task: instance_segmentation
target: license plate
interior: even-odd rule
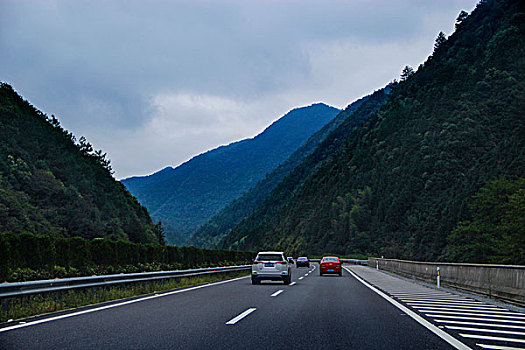
[[[327,270],[330,272],[331,272],[335,271],[332,269]]]
[[[265,265],[263,266],[268,267],[274,267],[274,264],[272,263],[265,263]]]

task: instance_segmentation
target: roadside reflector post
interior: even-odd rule
[[[440,268],[438,265],[437,270],[437,288],[440,288]]]
[[[377,259],[376,262],[376,270],[379,270],[379,265]]]

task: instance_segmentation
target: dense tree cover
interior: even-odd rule
[[[268,204],[274,209],[278,207],[276,200],[285,198],[291,193],[290,188],[294,190],[300,186],[308,175],[312,171],[335,151],[342,146],[351,130],[360,125],[374,112],[379,108],[386,98],[390,88],[388,87],[358,100],[351,104],[332,121],[316,133],[285,162],[268,175],[253,188],[238,199],[234,201],[196,231],[189,243],[206,247],[214,247],[243,219],[252,213],[267,197],[273,189],[283,181],[290,172],[293,172],[286,180],[265,202],[253,216],[260,218]],[[321,143],[323,147],[318,147]]]
[[[404,75],[403,80],[395,86],[383,107],[362,126],[352,132],[346,145],[336,152],[311,174],[299,189],[292,183],[287,196],[280,198],[274,193],[281,187],[286,187],[286,178],[252,215],[244,220],[223,239],[221,246],[252,250],[268,248],[311,254],[330,252],[342,254],[361,253],[397,258],[439,260],[450,258],[458,261],[519,263],[523,261],[523,193],[520,179],[525,172],[525,14],[523,2],[504,0],[481,1],[470,16],[461,13],[456,24],[456,32],[448,38],[438,37],[433,55],[415,71]],[[478,202],[501,178],[507,179],[509,188],[520,188],[509,193],[505,202],[497,207],[503,212],[488,224],[479,217],[486,208]],[[475,242],[490,241],[491,250],[485,247],[477,248]],[[472,241],[472,247],[461,248],[466,239]]]
[[[53,116],[49,118],[21,98],[8,84],[2,83],[0,87],[0,232],[8,231],[17,233],[26,231],[31,233],[67,237],[79,236],[89,239],[97,237],[126,240],[145,243],[157,243],[162,241],[162,233],[160,225],[154,225],[146,209],[139,204],[135,198],[131,196],[124,186],[113,178],[109,161],[104,153],[95,150],[83,136],[77,142],[74,136],[63,129],[57,119]]]
[[[451,260],[461,260],[469,262],[475,262],[479,260],[488,262],[511,263],[525,265],[525,177],[512,180],[501,178],[490,182],[479,190],[474,197],[474,202],[470,205],[471,219],[461,222],[453,231],[449,238],[450,245],[446,257]]]
[[[251,213],[266,197],[294,168],[298,166],[305,157],[312,153],[323,140],[333,131],[337,128],[358,108],[370,97],[366,96],[354,102],[337,115],[336,117],[315,133],[284,162],[268,174],[253,187],[239,198],[235,200],[228,205],[195,231],[185,244],[208,248],[215,247],[222,237],[225,235],[243,219]]]
[[[98,238],[90,241],[80,237],[67,238],[44,235],[36,235],[28,233],[1,233],[0,238],[0,281],[19,281],[80,276],[96,274],[103,274],[181,269],[240,264],[246,264],[254,258],[253,253],[222,250],[209,250],[192,247],[179,247],[154,244],[142,244],[125,241],[116,241]]]
[[[169,244],[183,244],[192,233],[220,210],[254,186],[270,172],[283,162],[313,134],[333,119],[339,113],[338,109],[319,103],[306,107],[294,109],[268,127],[265,131],[251,139],[244,140],[206,152],[175,168],[167,168],[150,176],[129,178],[122,181],[131,193],[137,197],[141,203],[147,207],[154,219],[162,221]]]

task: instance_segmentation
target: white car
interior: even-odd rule
[[[260,284],[260,280],[282,280],[285,284],[289,284],[291,281],[291,267],[286,258],[283,252],[259,252],[252,266],[252,275],[251,273],[252,284]]]

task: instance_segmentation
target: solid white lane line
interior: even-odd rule
[[[389,302],[422,325],[441,338],[457,349],[463,349],[465,350],[470,349],[469,347],[450,335],[434,325],[429,322],[419,315],[395,300],[390,297],[367,282],[357,275],[345,267],[344,269],[349,273],[355,278],[367,287],[375,292]]]
[[[510,316],[502,315],[494,313],[489,314],[487,313],[474,313],[470,312],[448,311],[441,311],[433,309],[429,310],[425,310],[421,309],[420,311],[426,314],[427,315],[428,313],[435,314],[444,314],[453,315],[468,316],[487,317],[491,317],[508,318],[520,320],[525,320],[525,317],[521,316]]]
[[[296,282],[292,282],[291,284],[290,282],[290,286],[292,286],[296,284]]]
[[[521,348],[502,346],[493,345],[483,344],[475,344],[478,346],[485,349],[504,350],[522,350],[525,348]]]
[[[525,327],[521,326],[512,325],[504,324],[494,324],[471,322],[463,322],[447,320],[439,319],[434,319],[435,322],[450,324],[468,325],[472,326],[493,327],[506,328],[513,329],[517,329],[521,330],[525,329]]]
[[[302,276],[297,279],[301,280],[305,277]]]
[[[239,315],[230,320],[231,321],[226,322],[226,325],[233,325],[250,314],[256,310],[256,308],[250,308],[248,309]]]
[[[53,321],[80,315],[94,312],[112,308],[122,306],[139,302],[147,300],[166,296],[181,293],[195,290],[199,289],[218,285],[235,281],[242,279],[248,278],[251,276],[245,276],[229,280],[216,282],[180,290],[173,291],[141,298],[95,308],[66,314],[58,316],[37,320],[32,322],[28,322],[23,324],[19,324],[3,328],[0,328],[0,333],[20,328]]]
[[[429,317],[442,318],[447,318],[459,320],[477,321],[494,322],[510,323],[517,324],[525,324],[525,321],[521,321],[504,319],[484,318],[461,317],[457,316],[443,315],[431,314],[427,314],[425,315]]]
[[[483,336],[482,335],[468,334],[459,333],[462,337],[476,339],[492,340],[496,341],[515,342],[521,343],[525,343],[525,339],[518,339],[501,337]]]
[[[474,328],[468,327],[448,326],[444,326],[449,329],[459,330],[470,331],[481,332],[485,332],[503,334],[516,335],[525,336],[525,332],[508,331],[496,330],[492,329]]]
[[[279,290],[277,291],[271,295],[271,297],[275,297],[282,293],[284,290]]]

